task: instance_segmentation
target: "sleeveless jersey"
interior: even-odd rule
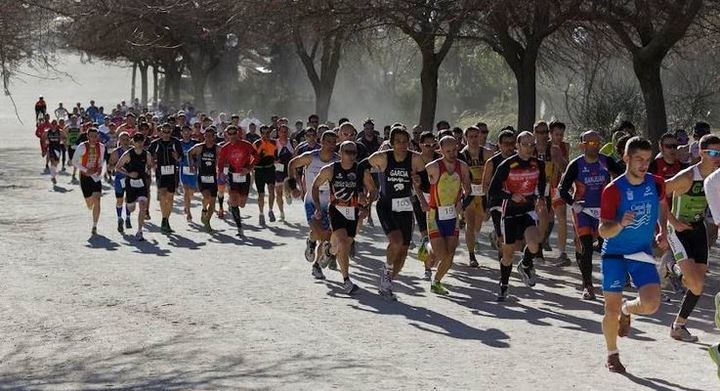
[[[693,180],[691,187],[685,194],[677,195],[673,195],[672,202],[672,214],[684,223],[696,223],[704,221],[708,204],[704,189],[704,181],[697,165],[692,168]]]
[[[393,151],[389,149],[386,153],[387,164],[384,173],[384,177],[380,182],[380,199],[390,203],[392,199],[405,198],[410,197],[412,188],[412,180],[411,176],[412,170],[412,153],[408,152],[404,160],[399,162],[395,160]]]
[[[312,202],[312,198],[311,191],[313,182],[323,167],[331,163],[333,163],[339,160],[339,156],[334,153],[329,161],[322,161],[320,157],[320,150],[315,150],[311,152],[312,162],[305,167],[304,178],[307,191],[305,197],[305,202]],[[323,203],[327,203],[329,199],[329,185],[325,184],[320,187],[320,198]]]
[[[46,132],[46,136],[48,143],[48,147],[52,149],[58,149],[60,148],[61,140],[61,136],[60,131],[56,129],[56,130],[51,129]]]
[[[211,147],[207,147],[207,145],[203,145],[200,154],[199,159],[199,163],[197,172],[199,176],[215,176],[217,171],[216,166],[217,161],[216,144]]]
[[[129,154],[129,158],[128,162],[124,165],[124,169],[129,173],[131,172],[135,172],[139,173],[139,178],[144,178],[146,174],[147,160],[147,153],[144,149],[139,155],[133,147],[127,153]]]
[[[332,205],[343,206],[357,206],[357,201],[358,187],[361,179],[358,177],[357,168],[357,163],[353,163],[352,167],[346,170],[342,166],[341,162],[337,161],[332,163],[333,169],[333,176],[330,180],[330,202]]]
[[[77,148],[76,147],[76,144],[80,135],[80,129],[78,128],[69,128],[67,132],[67,142],[69,146],[73,149]]]
[[[118,161],[120,157],[127,151],[133,148],[125,149],[119,146],[111,153],[115,154]],[[126,177],[126,175],[117,171],[114,172],[115,181],[122,180]]]
[[[436,209],[441,206],[454,206],[460,198],[462,187],[462,174],[460,162],[456,161],[452,171],[448,171],[444,162],[442,160],[438,162],[439,174],[438,180],[435,184],[431,185],[430,198],[428,205],[431,208]]]
[[[277,147],[275,140],[269,139],[260,139],[254,142],[254,144],[259,156],[259,160],[255,167],[265,167],[272,166],[274,163]]]
[[[189,171],[189,158],[188,153],[192,147],[196,146],[196,142],[193,140],[185,141],[181,140],[182,154],[179,164],[182,174],[189,175],[193,175]]]

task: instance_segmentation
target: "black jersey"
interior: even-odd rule
[[[199,163],[197,172],[199,176],[216,176],[217,152],[217,146],[215,143],[211,148],[204,144],[203,143],[201,151],[199,155]]]
[[[332,205],[347,206],[353,206],[357,204],[357,200],[358,190],[361,184],[362,179],[358,172],[357,163],[353,163],[352,167],[348,169],[343,168],[340,161],[332,163],[333,171],[333,175],[329,182],[330,188],[330,201]]]
[[[387,164],[380,185],[380,190],[381,198],[388,202],[393,199],[406,198],[410,197],[412,186],[412,160],[413,154],[409,151],[404,160],[399,162],[395,160],[393,151],[389,149],[386,153]]]
[[[129,173],[136,172],[139,174],[139,177],[143,177],[146,173],[147,161],[147,152],[143,150],[140,154],[136,153],[135,149],[133,148],[124,153],[128,154],[129,158],[128,162],[124,166],[125,171]]]
[[[183,156],[183,150],[181,142],[176,138],[171,138],[167,141],[159,138],[150,143],[148,150],[157,161],[158,167],[167,166],[176,166],[179,162],[173,154],[174,151],[179,159]]]

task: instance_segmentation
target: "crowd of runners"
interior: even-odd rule
[[[108,114],[92,100],[87,108],[80,103],[68,110],[61,104],[51,113],[42,97],[35,107],[41,152],[54,187],[59,171],[71,170],[71,183],[79,185],[92,218],[91,234],[96,236],[104,181],[115,190],[117,230],[121,235],[136,227],[135,240],[143,241],[143,226],[150,218],[150,202],[159,203],[162,233],[173,234],[170,221],[176,196],[181,197],[186,221],[193,221],[192,201],[197,193],[201,199],[200,222],[210,235],[215,219],[225,219],[226,210],[240,237],[244,236],[241,212],[252,192],[257,198],[259,226],[285,220],[285,207],[296,200],[303,205],[307,223],[305,256],[314,279],[325,279],[325,268],[340,271],[344,292],[352,296],[360,290],[350,277],[350,262],[364,225],[374,226],[373,210],[387,238],[386,262],[379,272],[378,294],[390,301],[396,300],[393,283],[402,270],[410,248],[415,247],[431,292],[440,295],[450,294],[442,281],[455,262],[462,229],[470,267],[478,268],[475,250],[484,238],[497,252],[498,302],[508,301],[513,264],[524,286],[532,288],[540,282],[534,264],[543,261],[556,268],[571,266],[567,243],[571,239],[582,280],[581,299],[595,300],[598,293],[592,274],[594,257],[600,259],[605,312],[602,324],[608,350],[607,367],[614,372],[626,372],[618,354],[617,337],[629,336],[632,314],[652,315],[662,303],[661,281],[684,296],[668,332],[673,339],[688,342],[698,341],[686,326],[704,289],[709,249],[718,237],[712,216],[720,216],[720,138],[712,133],[709,123],[697,122],[690,135],[682,130],[661,135],[656,156],[651,142],[638,136],[632,123],[624,122],[612,134],[612,141],[604,145],[600,132],[589,130],[579,135],[578,156],[571,160],[571,145],[565,141],[566,126],[561,122],[538,121],[532,129],[517,131],[508,125],[490,141],[488,125],[481,123],[462,129],[440,120],[435,129],[407,128],[399,122],[377,131],[373,119],[365,119],[360,130],[346,118],[322,125],[317,114],[290,124],[287,118],[274,116],[265,124],[251,116],[197,113],[190,107],[168,114],[166,109],[151,112],[137,104],[117,104]],[[556,228],[559,257],[551,262],[543,252],[551,251],[550,234]],[[720,366],[720,352],[716,343],[709,350],[711,358]],[[481,238],[479,232],[486,221],[493,225],[489,237]],[[716,322],[720,329],[720,294],[715,296]],[[623,290],[637,290],[636,299],[623,300]],[[418,228],[421,241],[413,244],[414,227]],[[152,182],[157,187],[156,198],[151,197]],[[575,230],[568,235],[568,219]]]

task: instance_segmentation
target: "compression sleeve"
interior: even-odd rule
[[[502,188],[505,181],[509,175],[509,164],[507,159],[498,166],[497,170],[490,183],[489,192],[488,196],[492,199],[499,200],[509,199],[513,196]]]
[[[559,193],[562,198],[568,205],[572,205],[574,201],[573,197],[570,193],[570,189],[577,178],[578,171],[578,167],[577,160],[575,160],[569,164],[566,170],[561,179],[560,184],[558,188]]]

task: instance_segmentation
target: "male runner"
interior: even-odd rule
[[[102,183],[101,183],[105,146],[99,142],[98,131],[93,127],[88,129],[87,136],[88,140],[78,145],[77,149],[73,158],[73,167],[80,171],[80,186],[88,209],[92,211],[93,226],[91,232],[93,236],[97,234],[97,224],[99,219],[101,206]]]
[[[646,172],[652,159],[652,146],[649,141],[638,137],[633,137],[627,141],[623,159],[626,164],[625,173],[614,180],[604,189],[601,198],[599,233],[605,240],[602,247],[603,292],[605,301],[605,312],[603,320],[603,331],[608,352],[606,366],[611,372],[625,373],[625,368],[620,361],[617,346],[617,338],[629,335],[631,314],[649,315],[657,311],[660,303],[660,281],[652,251],[654,238],[660,248],[667,247],[666,239],[667,231],[667,207],[665,197],[665,185],[662,179]],[[630,301],[623,300],[623,292],[628,272],[639,293],[638,297]],[[660,233],[655,237],[655,226],[660,222]]]
[[[67,148],[68,160],[72,163],[74,160],[74,155],[76,150],[78,146],[78,140],[81,134],[79,122],[74,114],[71,114],[68,121],[67,126],[64,131]],[[78,183],[76,177],[77,167],[73,167],[73,170],[71,179],[71,183],[74,184]]]
[[[711,215],[716,216],[720,216],[720,170],[716,170],[704,180],[704,189],[707,199],[708,205]],[[712,345],[708,350],[708,352],[711,358],[718,367],[717,375],[720,379],[720,342]],[[720,292],[717,292],[714,298],[716,312],[715,313],[715,323],[717,328],[720,329]]]
[[[289,129],[287,125],[281,124],[278,130],[278,137],[276,141],[277,146],[274,166],[275,168],[275,200],[278,206],[280,214],[279,221],[285,221],[285,217],[283,201],[284,186],[284,182],[287,177],[288,167],[290,161],[294,155],[294,149],[289,137]],[[289,205],[292,199],[289,193],[287,193],[285,199]],[[274,218],[271,207],[270,212]]]
[[[511,130],[505,129],[500,132],[498,136],[498,142],[499,152],[495,154],[485,163],[483,171],[483,190],[484,194],[488,195],[491,181],[501,163],[508,158],[515,154],[515,133]],[[502,217],[502,199],[495,199],[488,196],[488,200],[487,207],[490,213],[494,229],[489,236],[491,246],[498,250],[498,261],[502,261],[502,245],[503,241],[501,221]]]
[[[229,197],[228,204],[235,223],[238,230],[237,236],[243,237],[242,221],[239,208],[244,208],[246,203],[250,188],[249,173],[253,170],[255,162],[259,159],[256,149],[248,142],[242,139],[242,129],[232,125],[227,127],[225,133],[229,139],[227,143],[221,147],[217,163],[218,178],[226,182],[229,189]],[[228,174],[225,173],[225,167],[228,167]]]
[[[412,198],[413,210],[415,217],[421,236],[421,241],[418,250],[418,259],[423,262],[425,267],[424,279],[431,282],[432,274],[432,268],[435,260],[431,258],[427,248],[429,241],[427,219],[426,211],[422,208],[419,198],[423,197],[427,203],[430,199],[430,194],[431,186],[426,169],[418,173],[420,177],[420,186],[421,193],[414,193]],[[432,132],[423,132],[419,138],[420,158],[425,166],[435,160],[442,158],[441,154],[437,152],[438,148],[438,144]],[[379,176],[377,181],[379,184]]]
[[[130,215],[135,209],[136,202],[139,203],[138,218],[138,229],[136,234],[136,238],[139,242],[144,240],[142,231],[147,214],[147,210],[150,191],[150,173],[152,170],[153,159],[149,152],[145,150],[145,135],[138,132],[132,138],[132,148],[126,151],[118,160],[115,167],[116,176],[117,174],[124,176],[125,184],[125,197],[127,212],[127,216],[126,224],[130,219]],[[128,223],[125,228],[132,228]]]
[[[426,165],[427,174],[431,186],[427,212],[427,223],[431,247],[432,257],[438,260],[437,272],[431,285],[431,291],[437,294],[446,295],[450,292],[442,285],[441,280],[452,266],[454,256],[459,240],[458,217],[463,208],[462,193],[467,197],[466,205],[473,201],[471,197],[470,172],[467,164],[457,158],[458,152],[458,144],[455,138],[450,136],[445,136],[439,141],[442,157]]]
[[[190,171],[197,174],[198,188],[202,195],[202,212],[201,221],[204,227],[207,232],[212,232],[210,221],[214,212],[216,200],[218,194],[217,173],[217,161],[221,147],[215,143],[215,138],[216,128],[210,127],[204,131],[204,142],[197,144],[188,151],[188,161],[190,165]]]
[[[116,199],[116,212],[118,223],[117,229],[119,233],[123,234],[125,228],[131,229],[131,213],[125,202],[125,193],[126,177],[123,173],[115,172],[114,179],[114,188]],[[117,166],[117,163],[125,152],[132,148],[130,144],[130,138],[126,131],[118,135],[118,142],[117,147],[110,153],[110,157],[108,160],[108,168]],[[123,207],[125,204],[126,216],[124,221],[122,215]]]
[[[546,250],[550,250],[549,241],[555,219],[557,219],[558,235],[558,248],[560,252],[557,263],[553,266],[568,266],[571,264],[567,252],[567,208],[565,203],[559,194],[558,187],[561,176],[565,171],[569,161],[569,152],[570,148],[568,143],[563,141],[566,128],[565,124],[559,121],[554,121],[549,124],[550,139],[549,156],[549,160],[545,162],[546,176],[549,189],[549,224],[548,228],[544,233],[543,241]]]
[[[51,181],[54,187],[57,183],[57,179],[56,178],[58,166],[62,152],[62,144],[61,144],[63,135],[57,124],[57,120],[53,120],[50,124],[50,126],[43,134],[41,139],[44,143],[48,160],[50,164],[49,168],[49,172],[51,176]]]
[[[720,138],[711,134],[702,137],[699,141],[699,162],[681,171],[672,178],[666,181],[665,185],[667,194],[672,194],[672,213],[668,214],[668,243],[679,268],[682,281],[687,288],[680,310],[671,327],[670,335],[674,339],[686,342],[695,342],[699,339],[690,333],[686,328],[687,321],[702,293],[708,266],[708,239],[706,231],[705,218],[708,203],[704,189],[704,179],[717,169],[720,165]]]
[[[542,161],[533,156],[536,145],[535,136],[526,130],[517,135],[517,153],[499,164],[490,184],[489,191],[490,197],[502,201],[501,221],[502,235],[504,239],[500,269],[500,288],[497,301],[506,301],[509,281],[512,270],[514,251],[518,250],[521,244],[525,242],[522,259],[518,265],[517,270],[526,286],[533,287],[536,281],[533,259],[540,250],[541,235],[537,225],[537,216],[545,211],[547,205],[544,197],[546,182],[544,165]]]
[[[153,158],[153,164],[156,168],[155,175],[162,217],[161,228],[162,233],[169,234],[174,232],[170,226],[169,222],[169,218],[172,211],[174,195],[177,187],[177,179],[176,172],[179,160],[183,155],[182,145],[178,139],[171,137],[172,127],[166,123],[162,125],[159,138],[153,141],[148,149]]]
[[[186,125],[181,128],[181,138],[180,142],[182,149],[182,157],[180,161],[180,181],[183,186],[183,199],[184,211],[188,222],[192,221],[191,206],[192,197],[193,197],[198,188],[197,177],[195,173],[191,169],[192,164],[190,162],[188,152],[198,143],[191,138],[192,130],[189,126]]]
[[[266,184],[268,191],[268,217],[271,222],[275,222],[275,216],[273,211],[273,207],[275,199],[275,184],[276,180],[275,175],[275,163],[277,148],[276,140],[271,138],[271,128],[263,124],[260,128],[261,138],[255,141],[253,144],[257,151],[259,158],[254,170],[255,184],[258,195],[257,200],[259,211],[259,225],[265,225],[264,207],[265,203],[265,190]]]
[[[471,202],[464,210],[465,230],[465,237],[469,255],[469,266],[475,268],[479,266],[475,255],[476,239],[476,234],[481,230],[482,224],[485,218],[485,210],[487,201],[482,186],[484,166],[490,154],[490,152],[484,148],[484,142],[487,137],[488,128],[486,127],[482,130],[472,125],[465,130],[465,137],[467,144],[460,153],[459,159],[466,163],[470,170],[472,191],[469,193]]]

